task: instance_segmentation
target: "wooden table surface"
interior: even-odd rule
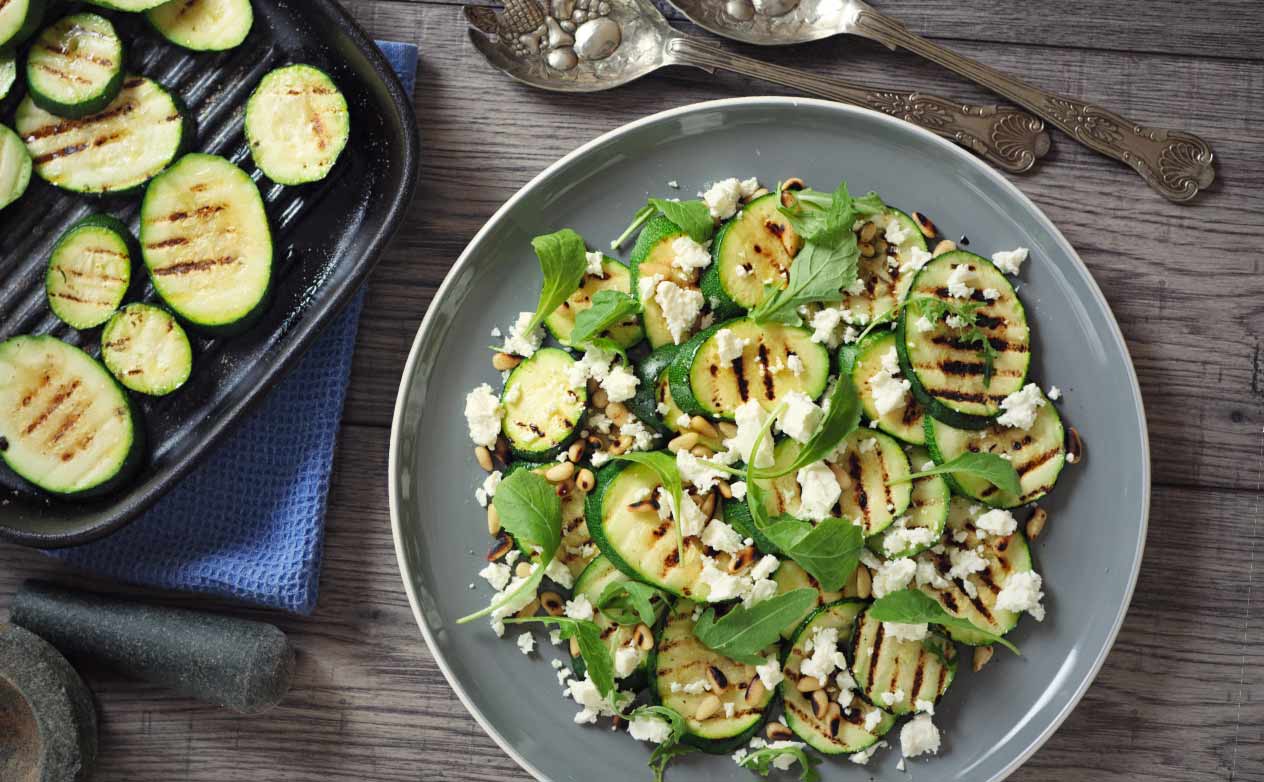
[[[1264,780],[1264,595],[1254,593],[1254,562],[1264,508],[1264,262],[1264,5],[1256,0],[1217,0],[1192,6],[1183,0],[1051,0],[1047,2],[879,0],[880,8],[902,17],[911,28],[1050,89],[1094,100],[1150,125],[1192,129],[1210,140],[1217,154],[1218,182],[1193,205],[1177,206],[1156,197],[1132,172],[1054,134],[1055,149],[1036,176],[1014,178],[1076,246],[1110,300],[1132,351],[1148,410],[1155,475],[1153,506],[1146,560],[1129,617],[1096,683],[1068,721],[1013,779],[1025,782]],[[779,92],[743,79],[675,69],[607,94],[565,97],[529,90],[490,70],[471,47],[455,1],[344,0],[355,16],[376,38],[413,42],[422,47],[416,99],[424,148],[419,198],[371,282],[336,462],[319,608],[311,619],[261,614],[290,632],[301,653],[295,689],[281,707],[260,718],[241,718],[97,671],[87,672],[104,714],[99,779],[108,782],[263,780],[524,780],[529,778],[475,725],[450,690],[421,640],[403,594],[390,538],[386,491],[388,429],[399,376],[413,335],[450,264],[494,209],[543,168],[584,141],[647,114],[705,99]],[[854,38],[773,51],[732,46],[748,54],[880,84],[982,101],[986,94],[928,63]],[[34,552],[0,544],[0,608],[23,579],[40,575],[86,586],[118,588],[69,572]],[[206,601],[168,595],[173,603],[206,606]]]

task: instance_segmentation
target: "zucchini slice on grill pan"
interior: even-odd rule
[[[184,48],[197,51],[222,51],[234,48],[242,43],[249,33],[253,24],[253,11],[250,0],[171,0],[146,12],[146,18],[154,28],[169,41]]]
[[[29,95],[36,106],[60,117],[79,118],[100,112],[116,98],[123,86],[124,46],[109,19],[93,13],[80,13],[63,18],[42,31],[31,47],[26,62],[26,73]]]
[[[327,176],[346,145],[350,132],[350,118],[347,102],[330,77],[322,71],[309,65],[292,65],[269,72],[248,101],[245,117],[245,131],[254,163],[275,183],[294,185],[318,181]]]

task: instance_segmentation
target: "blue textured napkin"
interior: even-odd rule
[[[207,460],[141,518],[104,541],[50,554],[85,570],[142,586],[204,593],[307,615],[315,609],[324,535],[324,518],[334,451],[364,296],[362,290],[277,388]],[[412,44],[378,42],[409,94],[413,92],[418,51]]]

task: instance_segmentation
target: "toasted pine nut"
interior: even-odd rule
[[[841,465],[826,461],[826,464],[834,475],[840,487],[844,492],[850,489],[853,484],[852,478]]]
[[[700,436],[697,432],[690,431],[680,435],[673,439],[668,443],[668,449],[673,453],[683,450],[688,450],[698,443]]]
[[[700,703],[695,714],[695,719],[699,721],[704,721],[718,712],[722,705],[720,699],[714,695],[707,695]]]
[[[866,222],[860,230],[859,235],[860,242],[869,243],[873,240],[877,232],[877,225],[872,222]]]
[[[604,388],[600,388],[591,395],[591,400],[593,407],[600,410],[607,408],[609,404],[608,393]]]
[[[491,452],[484,446],[477,446],[475,450],[476,459],[480,467],[487,472],[492,472],[494,469],[494,464],[492,460]]]
[[[868,599],[871,594],[871,575],[867,567],[863,565],[858,565],[856,572],[856,587],[857,597],[861,599]]]
[[[811,693],[811,699],[814,716],[819,720],[824,718],[830,702],[828,695],[824,689],[819,689]]]
[[[841,729],[842,717],[842,711],[841,706],[835,702],[830,704],[826,712],[825,717],[827,728],[831,736],[837,737]]]
[[[647,651],[653,647],[654,643],[653,633],[649,627],[643,623],[637,625],[634,629],[632,639],[636,646],[640,649]]]
[[[573,658],[582,656],[577,638],[572,637],[569,642],[569,650],[570,654]]]
[[[751,681],[747,687],[745,696],[746,704],[751,705],[758,704],[763,698],[766,692],[766,688],[761,679],[756,675]]]
[[[721,495],[725,499],[732,499],[733,497],[732,489],[729,483],[723,480],[717,480],[716,485]]]
[[[627,416],[628,410],[625,404],[621,402],[610,402],[606,408],[606,415],[613,420],[619,422]]]
[[[710,439],[716,439],[718,436],[718,432],[713,424],[703,416],[695,415],[690,419],[690,428],[701,435]]]
[[[696,457],[702,459],[708,459],[715,455],[713,451],[705,445],[700,443],[691,449],[690,448],[690,453]]]
[[[526,578],[530,576],[532,572],[532,567],[530,563],[525,561],[520,561],[515,568],[515,575],[520,578]]]
[[[509,551],[513,549],[513,540],[508,534],[502,530],[498,530],[494,535],[494,539],[490,547],[486,557],[487,561],[492,562],[498,561],[507,555]]]
[[[514,369],[522,362],[522,358],[498,351],[493,357],[492,362],[494,368],[498,371],[508,371]]]
[[[874,245],[874,251],[876,256],[881,257],[887,255],[889,247],[888,243],[884,239],[880,238],[875,240]]]
[[[972,668],[974,672],[980,671],[990,660],[994,654],[994,650],[992,646],[983,646],[974,648]]]
[[[502,436],[497,438],[494,450],[495,459],[502,464],[507,464],[509,459],[509,447],[505,438]]]
[[[918,226],[922,234],[927,238],[934,238],[938,233],[936,225],[925,215],[919,212],[914,211],[911,216]]]
[[[569,462],[578,463],[583,459],[585,453],[586,445],[583,440],[578,440],[572,444],[568,450]]]
[[[767,724],[766,731],[767,738],[771,741],[779,741],[793,738],[793,733],[789,727],[777,721],[772,721]]]
[[[635,442],[631,435],[620,435],[617,441],[609,449],[613,455],[620,455],[629,451]]]
[[[806,184],[803,179],[796,177],[792,177],[783,181],[779,187],[782,190],[801,190],[806,189]]]
[[[713,492],[709,492],[704,499],[700,507],[703,514],[709,519],[713,516],[716,508],[716,494]]]
[[[1048,516],[1047,512],[1043,508],[1037,507],[1033,512],[1026,525],[1026,535],[1029,540],[1035,540],[1041,535],[1044,529]]]
[[[530,617],[536,614],[540,607],[538,599],[533,600],[517,612],[516,616],[521,618]]]
[[[944,254],[955,251],[957,247],[956,243],[950,240],[945,239],[936,244],[933,250],[932,257],[938,257]]]
[[[487,516],[488,530],[490,535],[495,536],[501,531],[501,521],[498,512],[493,504],[489,503],[487,509]]]
[[[544,477],[551,482],[556,483],[569,479],[575,474],[575,465],[571,462],[561,462],[546,470]]]
[[[550,591],[544,591],[540,593],[539,599],[541,606],[548,615],[556,617],[561,616],[565,613],[564,599],[558,593]]]
[[[871,258],[877,254],[874,245],[871,243],[863,242],[859,244],[859,250],[862,257]]]
[[[727,421],[722,421],[717,424],[718,429],[723,438],[730,439],[737,435],[737,427],[735,423]]]
[[[1073,427],[1067,427],[1065,436],[1066,458],[1067,463],[1074,464],[1078,463],[1082,458],[1084,448],[1082,440],[1077,430]]]
[[[582,491],[586,493],[592,490],[595,485],[595,475],[587,468],[582,468],[579,472],[576,482],[576,486]]]
[[[724,692],[728,687],[728,679],[724,672],[714,665],[708,665],[705,675],[707,680],[711,685],[713,693]]]
[[[748,546],[731,555],[726,569],[731,574],[739,573],[754,563],[759,554],[758,550],[753,546]]]
[[[801,692],[807,693],[822,689],[824,685],[819,679],[813,676],[801,676],[796,683],[796,689]]]

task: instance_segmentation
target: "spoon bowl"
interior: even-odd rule
[[[845,0],[669,0],[673,5],[699,26],[717,35],[755,45],[783,45],[821,40],[846,31],[843,21],[852,5]]]

